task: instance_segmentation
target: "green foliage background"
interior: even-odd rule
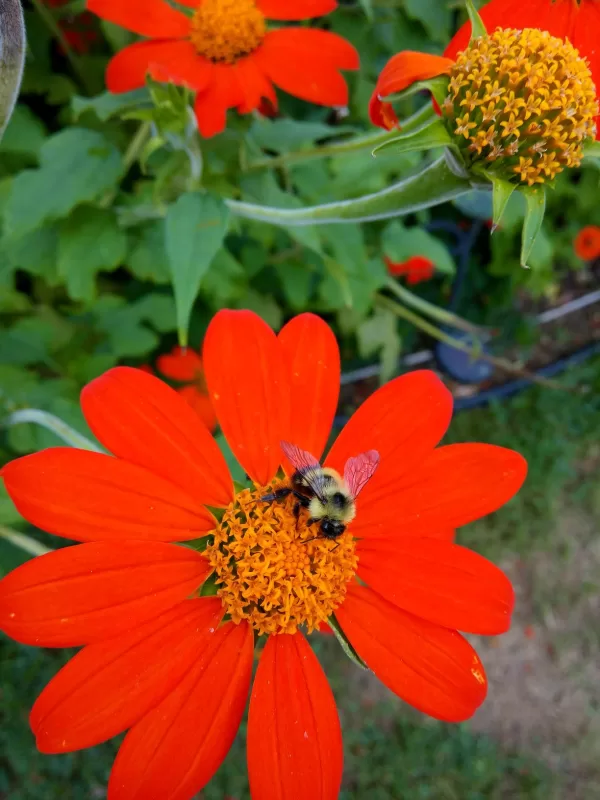
[[[0,146],[0,417],[24,406],[53,412],[84,434],[88,431],[78,407],[78,393],[84,384],[115,364],[147,364],[176,343],[178,327],[197,349],[211,314],[223,307],[253,309],[276,329],[292,315],[308,309],[322,315],[336,328],[347,367],[379,359],[387,376],[395,370],[399,354],[417,343],[415,331],[376,303],[387,277],[382,254],[400,261],[412,255],[426,255],[436,263],[436,279],[418,290],[425,299],[446,304],[455,267],[448,240],[423,228],[433,218],[465,225],[491,216],[489,198],[475,193],[452,205],[388,223],[279,229],[229,216],[223,197],[291,208],[377,192],[419,165],[421,154],[371,156],[371,148],[344,153],[330,145],[371,131],[366,107],[378,73],[391,55],[402,49],[441,52],[464,15],[452,0],[345,0],[333,15],[317,22],[348,38],[361,53],[361,72],[348,75],[351,103],[346,116],[282,96],[280,118],[229,115],[227,131],[211,140],[199,140],[190,122],[187,93],[155,84],[124,96],[105,93],[102,73],[110,55],[132,40],[128,33],[97,20],[97,37],[86,54],[67,53],[53,35],[47,15],[62,27],[84,6],[79,0],[54,10],[38,0],[26,6],[29,49],[21,98]],[[347,775],[343,798],[546,798],[552,781],[540,766],[462,728],[423,723],[390,699],[366,707],[331,641],[316,646],[328,669],[342,709],[346,740]],[[473,321],[503,327],[518,342],[530,342],[534,334],[514,304],[516,289],[525,288],[531,295],[552,297],[565,273],[583,267],[572,252],[572,239],[583,225],[598,222],[598,171],[593,168],[562,175],[549,199],[547,218],[526,272],[517,266],[523,210],[515,197],[498,232],[479,236],[460,310]],[[522,549],[531,525],[547,531],[548,497],[569,483],[573,461],[599,421],[597,406],[582,408],[535,392],[511,404],[458,422],[455,435],[515,446],[531,458],[534,479],[525,498],[508,508],[498,525],[466,531],[466,537],[504,553]],[[2,713],[0,795],[15,800],[102,797],[114,747],[111,743],[86,753],[50,758],[36,754],[25,716],[35,696],[66,656],[2,642],[0,684]],[[242,735],[204,798],[247,797]],[[1,461],[57,443],[52,434],[28,424],[0,430]],[[23,527],[5,495],[0,494],[0,524]],[[5,573],[24,558],[13,547],[2,544],[0,566]],[[407,116],[426,100],[414,97],[402,110]],[[546,438],[548,423],[559,434]],[[596,381],[597,365],[586,380]]]

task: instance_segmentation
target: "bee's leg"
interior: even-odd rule
[[[293,493],[299,504],[301,507],[308,508],[310,504],[310,498],[307,497],[299,492],[296,491],[292,489],[290,491]]]
[[[284,499],[292,493],[292,489],[288,487],[282,487],[274,492],[261,497],[259,501],[270,502]]]
[[[310,517],[307,521],[307,527],[309,527],[317,522],[318,522],[318,520],[314,518]]]
[[[336,540],[335,545],[330,551],[332,553],[340,546],[340,542]]]
[[[297,501],[294,506],[293,509],[293,514],[296,520],[296,531],[298,531],[299,524],[299,520],[301,505],[299,501]]]
[[[317,535],[317,536],[307,539],[301,540],[303,544],[305,544],[313,541],[317,539],[324,538],[320,535]]]

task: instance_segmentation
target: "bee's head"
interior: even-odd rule
[[[344,532],[346,527],[344,523],[336,520],[325,519],[322,520],[320,528],[323,535],[327,538],[336,538]]]

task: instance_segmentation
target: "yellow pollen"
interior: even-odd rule
[[[345,598],[348,583],[355,575],[358,559],[355,553],[355,542],[349,530],[334,540],[315,537],[320,533],[318,524],[306,525],[308,513],[302,508],[298,522],[293,513],[295,502],[292,495],[283,501],[261,502],[260,497],[282,486],[280,481],[256,490],[244,489],[226,510],[221,522],[214,535],[214,542],[206,548],[205,555],[215,569],[218,594],[231,620],[237,624],[245,619],[261,634],[295,633],[299,626],[306,626],[308,634],[316,629],[320,622],[325,622]]]
[[[266,25],[264,16],[256,6],[255,0],[202,0],[191,21],[191,41],[198,53],[214,62],[232,64],[256,50],[261,43],[266,33]]]
[[[588,63],[570,43],[537,29],[499,29],[490,35],[477,38],[460,54],[450,74],[449,94],[442,106],[442,117],[469,167],[477,169],[478,164],[487,171],[505,179],[532,185],[553,180],[566,167],[580,166],[583,155],[583,145],[596,135],[596,118],[599,112],[598,98]]]

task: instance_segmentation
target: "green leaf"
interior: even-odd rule
[[[43,226],[29,232],[18,238],[8,238],[1,241],[1,248],[6,255],[11,266],[16,269],[21,269],[33,275],[42,277],[52,286],[57,285],[59,281],[57,266],[58,233],[55,226]]]
[[[170,275],[165,243],[165,226],[163,220],[159,220],[134,230],[138,237],[127,259],[129,268],[138,279],[145,281],[149,281],[159,284],[169,283]]]
[[[142,107],[150,108],[152,104],[148,88],[143,88],[120,94],[114,94],[107,92],[92,98],[78,96],[72,97],[71,106],[73,114],[75,120],[88,111],[94,112],[98,119],[104,122],[125,112]]]
[[[45,126],[39,118],[25,105],[17,105],[0,143],[0,152],[17,153],[38,158],[46,136]]]
[[[407,14],[412,18],[420,21],[432,39],[442,42],[446,40],[450,31],[452,19],[452,11],[448,2],[441,0],[404,0],[404,4]]]
[[[275,152],[280,153],[296,150],[307,144],[312,144],[319,140],[342,136],[343,134],[357,132],[356,127],[345,125],[335,127],[318,122],[293,120],[289,119],[271,120],[267,118],[263,118],[254,122],[249,134],[261,148]]]
[[[373,0],[359,0],[361,6],[365,14],[369,21],[373,21]]]
[[[24,170],[14,178],[5,209],[6,232],[11,236],[20,236],[39,227],[47,220],[64,218],[78,205],[95,200],[99,195],[115,186],[121,174],[122,164],[120,153],[112,143],[99,132],[75,127],[66,129],[46,140],[40,152],[41,167],[35,170]]]
[[[472,0],[465,0],[468,13],[472,28],[470,40],[472,41],[482,36],[487,36],[487,31],[481,18],[474,6]]]
[[[360,657],[346,636],[334,615],[333,615],[327,620],[330,626],[345,654],[355,665],[362,669],[368,669],[367,665]]]
[[[217,252],[222,245],[228,226],[229,216],[227,208],[219,198],[207,194],[187,193],[179,197],[177,201],[169,206],[166,218],[166,249],[174,291],[177,310],[177,321],[180,345],[187,346],[188,328],[191,311],[203,278]]]
[[[600,159],[600,140],[588,140],[583,148],[584,159]]]
[[[425,90],[429,91],[441,107],[448,94],[448,89],[449,79],[447,75],[441,75],[430,79],[414,82],[404,90],[384,97],[386,102],[393,103],[404,99]]]
[[[401,263],[414,256],[422,256],[429,259],[434,264],[436,271],[446,274],[453,275],[456,270],[454,259],[444,244],[420,226],[406,227],[398,220],[388,224],[384,230],[382,236],[381,246],[384,254],[394,262]]]
[[[440,147],[445,147],[452,144],[452,140],[443,123],[439,120],[434,120],[416,131],[400,135],[376,147],[372,152],[373,156],[389,151],[395,154],[399,154],[418,150],[423,151]]]
[[[88,206],[79,207],[59,226],[58,265],[59,274],[65,281],[69,295],[74,300],[92,301],[95,295],[95,276],[100,271],[113,271],[123,263],[127,252],[127,236],[118,226],[113,212],[107,209],[99,209]]]
[[[526,210],[523,228],[521,254],[521,266],[528,268],[528,259],[542,224],[544,218],[546,205],[546,194],[543,188],[537,189],[521,189],[526,201]]]
[[[492,232],[498,227],[511,197],[516,188],[516,185],[508,181],[489,175],[491,181],[493,186],[493,227]]]
[[[388,381],[397,371],[401,350],[401,339],[398,332],[397,319],[393,313],[384,309],[377,309],[374,314],[360,324],[356,331],[359,349],[360,357],[367,358],[375,354],[379,355],[381,368],[380,379],[382,383]]]

